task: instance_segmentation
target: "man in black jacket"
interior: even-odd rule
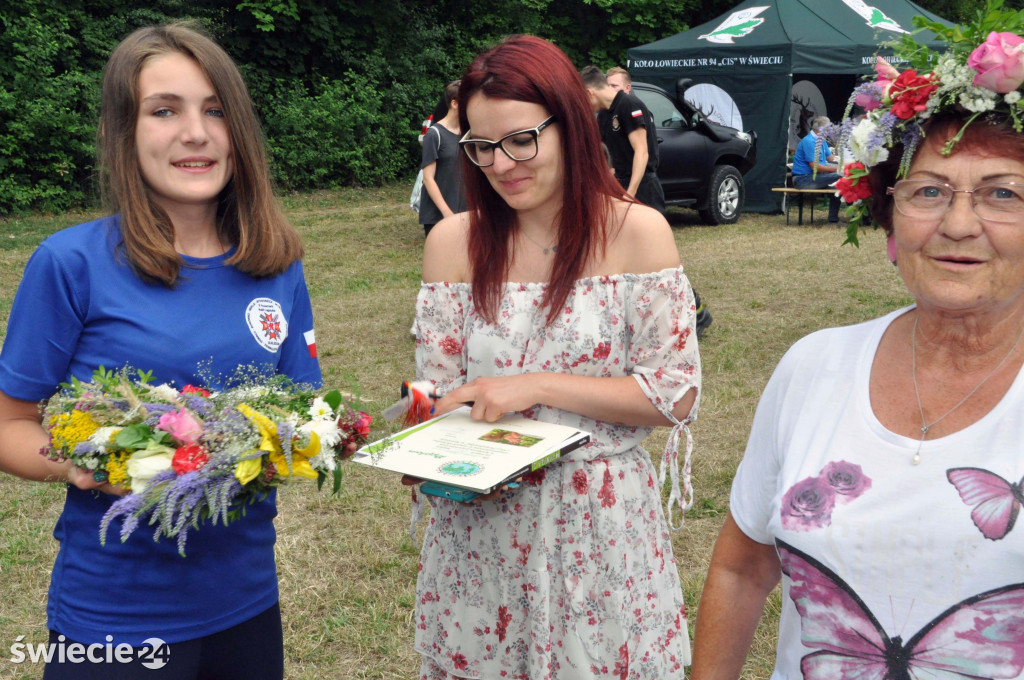
[[[627,85],[625,89],[613,88],[602,71],[591,64],[581,70],[580,74],[597,115],[603,141],[610,153],[616,178],[625,189],[639,201],[664,213],[666,208],[663,190],[657,177],[658,153],[656,130],[652,115],[640,99],[628,92],[629,76],[625,69],[617,69],[617,73],[622,74]],[[694,290],[697,307],[696,331],[699,339],[712,321],[712,316]]]
[[[597,115],[603,141],[611,154],[615,176],[626,191],[644,203],[664,213],[665,201],[662,188],[655,172],[658,164],[658,152],[655,125],[650,112],[639,98],[624,91],[617,91],[609,86],[605,74],[593,65],[584,68],[580,73],[594,109]]]

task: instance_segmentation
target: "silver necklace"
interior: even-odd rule
[[[521,226],[518,231],[538,247],[542,249],[542,251],[545,256],[551,253],[558,253],[558,248],[557,244],[546,246],[544,246],[529,235]]]
[[[916,451],[912,459],[912,464],[917,465],[921,462],[921,449],[929,431],[933,427],[960,407],[982,387],[989,379],[993,377],[1008,360],[1024,336],[1024,326],[1011,348],[991,372],[964,397],[944,414],[930,423],[926,422],[919,390],[916,372],[916,340],[919,316],[915,316],[912,340],[912,376],[921,422],[921,438]]]

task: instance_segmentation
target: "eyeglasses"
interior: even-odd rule
[[[471,130],[467,132],[459,142],[460,147],[474,164],[480,167],[488,167],[494,164],[494,148],[499,148],[513,161],[521,162],[533,159],[538,154],[538,140],[540,132],[556,121],[555,116],[551,116],[535,128],[513,132],[496,141],[470,138]]]
[[[1009,223],[1024,221],[1024,184],[1012,182],[986,184],[970,189],[955,189],[948,184],[932,180],[900,180],[886,190],[886,194],[893,196],[896,208],[903,216],[924,220],[940,220],[950,208],[956,193],[970,194],[973,210],[980,219],[996,223]]]

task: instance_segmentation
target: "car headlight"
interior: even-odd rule
[[[738,131],[733,134],[738,138],[749,144],[753,143],[751,135],[745,132]]]

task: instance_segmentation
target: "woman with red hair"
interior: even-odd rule
[[[686,425],[696,416],[700,382],[693,293],[681,266],[671,231],[661,214],[627,198],[607,170],[595,121],[578,71],[558,48],[538,37],[514,36],[476,58],[463,77],[458,100],[468,211],[443,220],[431,232],[425,245],[422,288],[417,301],[417,377],[432,380],[439,394],[437,414],[471,402],[473,417],[493,422],[509,411],[590,431],[592,442],[522,480],[520,485],[469,505],[433,498],[417,586],[416,647],[423,656],[421,678],[683,678],[689,655],[685,610],[654,466],[640,444],[656,425],[673,425],[660,473],[672,472],[669,507],[688,508],[691,440]],[[681,438],[687,457],[680,467],[677,452]]]

